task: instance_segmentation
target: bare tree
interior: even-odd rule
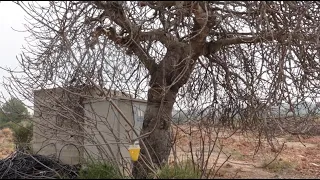
[[[293,115],[297,114],[295,106],[306,101],[315,103],[319,89],[319,59],[318,55],[320,15],[318,1],[203,1],[199,2],[189,1],[63,1],[50,1],[49,4],[40,5],[35,3],[16,2],[31,18],[26,25],[27,31],[31,33],[29,41],[30,46],[26,48],[19,58],[23,72],[21,77],[14,77],[15,85],[11,86],[26,90],[49,87],[87,84],[119,90],[146,98],[148,102],[141,134],[146,136],[142,139],[147,146],[140,151],[144,157],[148,150],[154,163],[160,166],[167,161],[172,144],[170,138],[171,114],[175,104],[180,107],[197,113],[206,112],[207,119],[235,128],[246,130],[263,129],[272,122],[284,131],[295,133],[294,128],[286,128],[271,108],[288,104]],[[146,177],[149,171],[146,165],[140,161],[135,165],[134,172],[135,177]],[[303,119],[310,119],[314,116],[308,116]]]

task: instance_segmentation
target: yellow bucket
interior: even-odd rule
[[[138,145],[130,145],[128,149],[129,151],[129,153],[131,157],[132,161],[137,161],[139,157],[140,151],[140,146]]]

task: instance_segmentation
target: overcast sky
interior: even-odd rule
[[[17,5],[12,2],[1,1],[0,4],[0,61],[0,67],[15,69],[19,65],[16,57],[21,51],[22,45],[26,44],[24,39],[28,34],[24,32],[18,32],[12,29],[20,30],[24,30],[23,23],[25,22],[24,17],[25,14],[21,8]],[[0,81],[2,85],[3,77],[7,77],[10,75],[2,69],[0,71]],[[0,87],[0,91],[6,96],[8,96],[1,84]]]

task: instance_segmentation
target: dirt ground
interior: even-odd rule
[[[216,178],[290,178],[320,178],[320,136],[306,137],[289,136],[289,135],[278,138],[274,141],[273,141],[276,147],[276,152],[272,151],[266,140],[260,139],[260,145],[258,144],[259,140],[251,135],[243,135],[239,133],[235,133],[230,137],[231,132],[221,134],[219,137],[213,151],[208,157],[209,170],[215,163],[216,165],[215,169],[219,169],[215,175]],[[176,157],[186,157],[190,159],[191,155],[190,150],[190,141],[192,145],[193,154],[201,154],[196,151],[201,151],[205,154],[210,151],[210,146],[213,147],[213,143],[215,139],[214,133],[204,132],[200,133],[198,128],[194,128],[193,127],[191,137],[189,133],[191,128],[180,126],[177,134],[176,128],[174,132],[177,138]],[[170,160],[171,162],[175,159],[172,152]],[[222,147],[221,153],[219,153],[220,147]],[[194,155],[194,159],[196,159],[198,155]],[[259,148],[257,152],[257,147]]]
[[[265,140],[260,140],[263,142],[258,146],[258,139],[236,133],[229,137],[230,133],[224,133],[218,138],[212,152],[208,157],[208,172],[212,169],[211,173],[212,177],[216,172],[215,177],[218,178],[301,178],[320,178],[320,136],[306,137],[302,137],[290,136],[286,136],[276,139],[279,141],[275,143],[279,152],[272,152],[270,146],[268,146]],[[190,131],[189,127],[180,126],[178,131],[175,130],[177,141],[176,151],[172,151],[169,162],[173,163],[174,159],[173,153],[180,160],[190,159],[191,155],[189,146],[191,141],[193,154],[195,159],[199,159],[200,147],[204,144],[204,154],[208,154],[215,141],[215,137],[214,133],[204,132],[201,134],[198,128],[191,129],[192,135],[187,135]],[[0,159],[4,158],[13,152],[14,148],[12,141],[12,132],[8,129],[0,130]],[[257,146],[260,149],[255,153]],[[219,147],[222,147],[221,152]],[[265,165],[270,164],[269,167]],[[218,171],[213,171],[218,169]]]

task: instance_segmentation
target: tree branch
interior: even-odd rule
[[[105,31],[107,33],[102,33],[108,36],[108,38],[116,43],[126,47],[138,57],[144,65],[149,71],[150,72],[152,72],[157,65],[153,59],[145,52],[139,44],[139,28],[137,25],[133,25],[126,17],[122,6],[116,2],[94,1],[94,3],[99,9],[103,9],[104,10],[103,15],[107,17],[111,20],[113,21],[122,28],[129,32],[129,35],[120,39],[114,30],[111,34]],[[144,34],[146,37],[142,37],[141,40],[147,37],[151,37],[151,36],[146,33],[145,34]]]
[[[204,52],[202,53],[205,55],[209,54],[214,53],[220,50],[222,47],[227,46],[239,44],[262,43],[261,42],[271,41],[275,40],[281,42],[288,38],[285,36],[284,35],[283,31],[279,31],[279,32],[272,33],[268,33],[261,35],[249,36],[241,37],[241,36],[230,38],[221,39],[216,41],[211,41],[206,43],[206,48],[204,48]]]
[[[139,41],[153,41],[157,40],[159,41],[168,48],[169,47],[174,43],[178,42],[178,39],[174,37],[174,36],[169,33],[163,32],[165,31],[161,29],[158,29],[150,31],[146,32],[143,32],[139,33]]]

